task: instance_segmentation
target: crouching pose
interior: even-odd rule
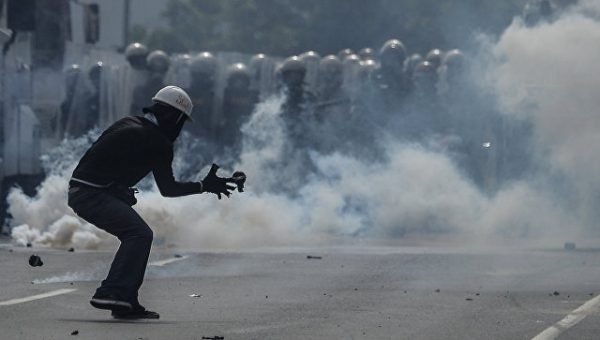
[[[96,308],[111,310],[113,317],[123,319],[159,319],[159,314],[145,309],[138,301],[138,291],[143,281],[154,233],[132,207],[136,202],[133,186],[148,174],[152,172],[161,194],[167,197],[175,197],[206,192],[229,196],[234,187],[228,184],[233,179],[219,178],[212,170],[201,182],[176,182],[172,171],[173,145],[186,121],[191,121],[192,103],[187,93],[176,86],[167,86],[156,93],[150,106],[143,109],[144,115],[123,118],[105,130],[84,155],[75,169],[69,184],[68,204],[81,218],[115,236],[120,240],[120,246],[111,265],[108,275],[89,302]]]

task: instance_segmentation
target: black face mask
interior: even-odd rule
[[[184,113],[168,106],[162,105],[157,103],[148,109],[148,111],[153,112],[158,122],[158,126],[160,130],[164,133],[171,142],[175,142],[179,135],[187,119]]]
[[[179,111],[177,114],[163,115],[156,115],[158,120],[159,128],[167,137],[172,143],[178,138],[185,123],[186,119],[185,115]]]

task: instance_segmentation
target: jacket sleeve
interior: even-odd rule
[[[162,196],[167,197],[177,197],[201,193],[203,192],[203,187],[201,182],[177,182],[174,177],[172,169],[173,151],[170,150],[163,153],[164,156],[159,159],[153,170],[153,175]]]

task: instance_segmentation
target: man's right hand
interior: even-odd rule
[[[212,193],[217,195],[220,200],[221,198],[221,193],[229,197],[232,190],[236,189],[236,187],[228,184],[228,179],[219,177],[216,174],[219,166],[214,163],[206,176],[202,181],[203,191]]]

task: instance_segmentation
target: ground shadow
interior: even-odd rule
[[[118,323],[127,324],[175,324],[179,323],[175,321],[153,320],[129,320],[107,319],[89,319],[67,318],[63,318],[61,319],[57,319],[57,321],[70,322],[98,323],[103,323],[120,324]]]

